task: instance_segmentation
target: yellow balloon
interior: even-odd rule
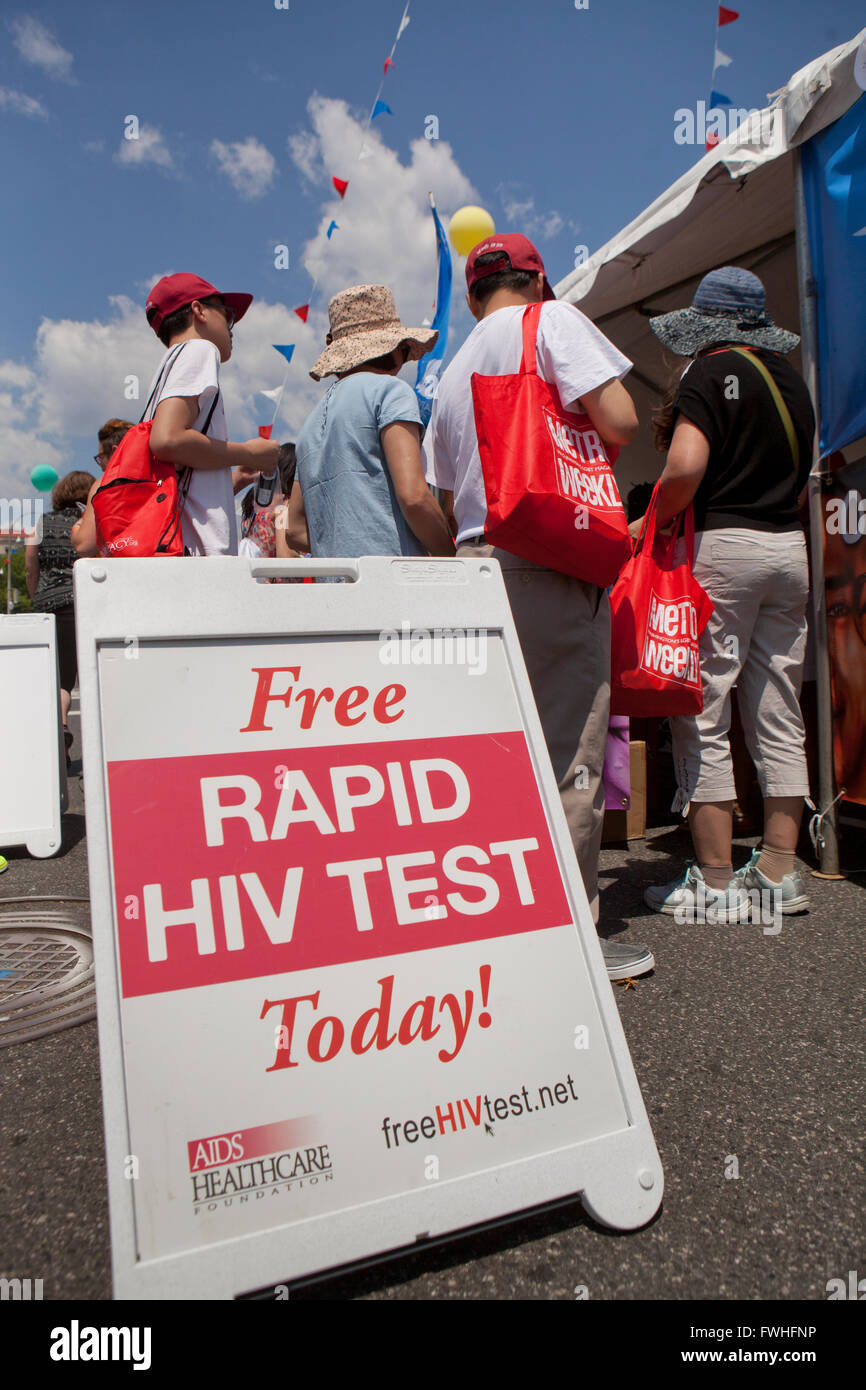
[[[460,256],[467,257],[477,244],[495,233],[495,226],[492,218],[486,210],[478,206],[468,205],[457,210],[449,221],[449,236],[453,246]]]

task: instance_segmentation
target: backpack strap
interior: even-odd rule
[[[786,433],[794,465],[795,483],[798,479],[799,467],[799,446],[792,418],[775,381],[765,365],[756,355],[744,348],[732,346],[728,349],[751,363],[763,378],[767,386]]]
[[[147,417],[152,403],[160,387],[177,358],[185,345],[185,343],[180,343],[174,353],[166,358],[159,372],[144,410],[140,418],[139,423],[144,422]]]

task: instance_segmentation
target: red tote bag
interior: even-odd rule
[[[711,600],[694,577],[694,519],[691,505],[685,513],[686,562],[675,562],[676,528],[669,540],[656,535],[657,484],[649,506],[642,535],[643,544],[627,564],[611,592],[612,634],[611,714],[650,717],[698,714],[703,708],[699,639],[714,609]]]
[[[474,373],[471,380],[477,434],[487,502],[486,540],[512,554],[601,587],[611,585],[632,552],[626,519],[611,467],[619,451],[613,446],[609,454],[589,416],[564,410],[555,386],[544,382],[537,374],[536,343],[542,303],[529,305],[522,319],[523,355],[519,374],[489,377]]]

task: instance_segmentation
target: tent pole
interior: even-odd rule
[[[823,875],[840,876],[833,765],[832,706],[825,597],[824,544],[824,523],[822,503],[822,466],[819,443],[820,429],[817,317],[817,286],[812,273],[800,148],[793,151],[795,179],[796,242],[801,328],[801,347],[803,374],[815,407],[816,421],[812,466],[808,482],[813,626],[816,647],[819,774],[819,810],[823,815],[820,825],[822,839],[819,843],[820,867]]]

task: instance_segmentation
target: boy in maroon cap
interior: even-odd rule
[[[233,325],[243,316],[253,299],[249,294],[224,294],[198,276],[182,273],[162,278],[151,290],[146,307],[148,321],[167,350],[151,386],[160,380],[170,353],[175,355],[152,403],[151,451],[158,458],[175,465],[183,502],[182,529],[185,552],[191,555],[237,555],[238,539],[233,495],[253,482],[260,471],[269,473],[277,469],[279,442],[256,438],[241,442],[228,442],[225,415],[219,387],[219,367],[231,357]],[[90,502],[86,512],[71,538],[78,555],[97,554],[95,520]]]

